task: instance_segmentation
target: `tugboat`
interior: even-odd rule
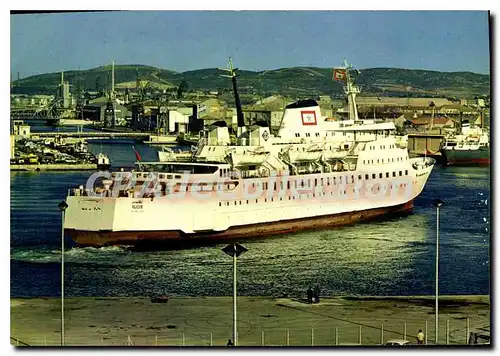
[[[100,171],[105,171],[109,170],[111,166],[109,158],[104,154],[103,153],[99,153],[97,156],[97,169]]]

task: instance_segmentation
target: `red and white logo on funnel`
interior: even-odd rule
[[[303,125],[317,125],[316,116],[316,115],[315,111],[301,111],[301,113],[302,121]]]

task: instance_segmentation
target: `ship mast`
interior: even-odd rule
[[[228,68],[219,68],[223,71],[229,72],[229,75],[220,75],[223,77],[227,77],[232,79],[233,89],[237,113],[238,137],[240,137],[246,130],[244,121],[244,117],[237,87],[237,83],[236,78],[239,74],[237,72],[238,68],[234,68],[231,57],[230,57],[228,61]]]
[[[347,63],[347,59],[344,59],[344,65],[346,80],[346,84],[344,88],[344,92],[346,93],[348,100],[349,120],[358,120],[358,113],[355,99],[356,95],[360,93],[360,89],[354,85],[352,77],[350,72],[352,69],[352,65]],[[356,69],[357,74],[360,74],[359,70]]]

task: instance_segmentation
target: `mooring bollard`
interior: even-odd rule
[[[286,333],[286,346],[289,346],[289,331],[287,328]]]
[[[338,345],[338,327],[336,327],[335,330],[335,345]]]
[[[381,324],[381,345],[385,344],[384,343],[384,326],[385,325]]]
[[[311,346],[314,346],[314,330],[312,327],[311,332]]]
[[[362,343],[362,331],[361,327],[362,329],[361,325],[359,325],[358,336],[358,344],[361,345]]]

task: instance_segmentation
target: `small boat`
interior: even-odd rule
[[[105,171],[109,170],[111,166],[109,158],[104,154],[103,153],[99,153],[97,156],[97,169],[100,171]]]

